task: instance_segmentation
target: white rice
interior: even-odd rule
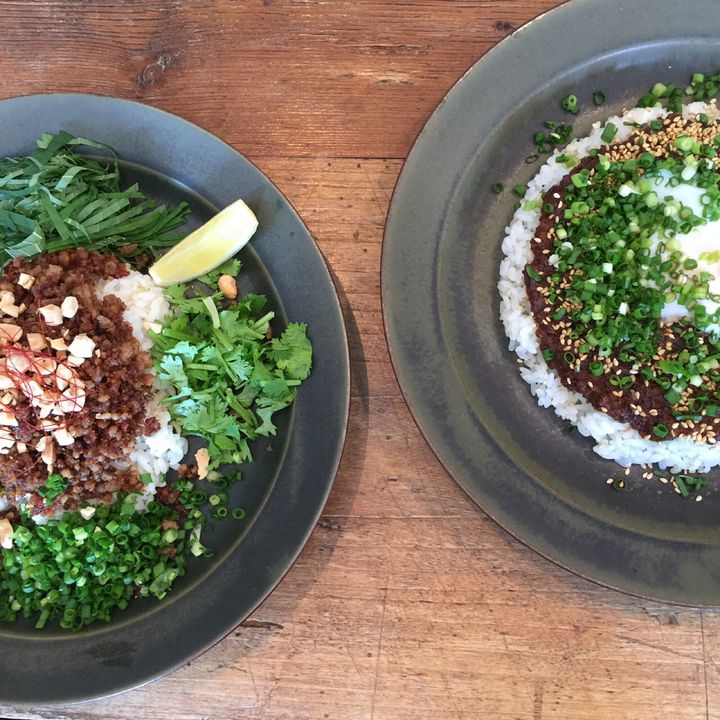
[[[161,428],[151,435],[138,437],[129,457],[131,463],[137,467],[139,473],[150,475],[151,481],[146,490],[145,503],[149,500],[162,476],[170,469],[176,469],[187,451],[187,441],[173,427],[169,413],[159,401],[168,394],[166,390],[157,380],[154,386],[155,394],[148,408],[148,417],[156,417]],[[149,350],[153,344],[152,339],[148,333],[150,329],[158,330],[160,321],[170,312],[170,307],[161,288],[155,284],[150,276],[132,270],[127,277],[100,282],[97,291],[99,296],[115,295],[125,304],[124,319],[131,325],[134,335],[144,350]]]
[[[575,425],[582,435],[592,437],[596,443],[594,450],[604,458],[613,460],[625,467],[635,464],[656,464],[673,472],[705,472],[720,463],[720,445],[713,446],[693,442],[688,436],[659,442],[644,440],[636,430],[595,409],[579,394],[564,387],[556,373],[548,367],[539,348],[534,320],[524,285],[524,267],[532,259],[531,242],[540,219],[541,209],[527,210],[519,208],[506,230],[502,248],[505,256],[500,267],[499,289],[501,298],[500,314],[509,342],[509,349],[517,354],[521,361],[520,372],[541,407],[553,407],[559,417]],[[525,201],[536,199],[561,180],[568,173],[568,168],[556,160],[561,151],[556,151],[529,183]],[[667,114],[664,110],[635,108],[621,117],[615,116],[606,120],[615,124],[618,129],[614,142],[624,140],[632,134],[634,128],[623,125],[625,121],[644,124]],[[590,150],[604,145],[601,136],[605,124],[596,123],[589,137],[573,140],[562,152],[580,159],[588,155]],[[683,115],[688,116],[703,112],[714,120],[719,116],[714,104],[694,103],[683,107]]]

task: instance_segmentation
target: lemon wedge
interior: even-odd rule
[[[149,268],[149,273],[157,285],[164,287],[189,281],[212,270],[236,254],[252,237],[258,226],[257,218],[243,200],[237,200],[222,210],[202,226],[191,233],[171,249]]]

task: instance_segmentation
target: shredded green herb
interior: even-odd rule
[[[197,435],[207,440],[211,469],[223,463],[247,462],[252,459],[249,442],[258,437],[275,435],[276,430],[272,415],[292,404],[300,384],[309,376],[312,359],[312,348],[303,323],[290,323],[279,337],[271,338],[270,325],[275,313],[264,310],[267,301],[264,296],[249,294],[229,305],[220,291],[207,295],[204,290],[182,285],[167,289],[167,298],[179,315],[166,322],[161,332],[156,336],[152,354],[159,377],[174,386],[175,394],[166,400],[172,417],[184,434]],[[206,286],[215,287],[220,274],[236,275],[240,266],[238,261],[231,262],[200,279]]]
[[[0,268],[14,258],[79,246],[98,251],[120,253],[128,259],[145,252],[156,258],[158,250],[174,244],[181,236],[173,232],[183,224],[188,208],[184,202],[173,209],[157,204],[141,192],[136,184],[122,190],[118,163],[114,157],[93,158],[76,151],[83,147],[109,154],[107,147],[88,139],[75,137],[63,130],[55,135],[45,134],[37,141],[37,150],[27,157],[0,158]]]

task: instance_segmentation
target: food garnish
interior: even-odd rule
[[[691,475],[720,464],[720,344],[720,114],[712,98],[720,89],[720,75],[694,74],[685,89],[657,82],[632,111],[593,126],[593,133],[554,154],[529,183],[512,189],[520,201],[503,248],[506,256],[501,269],[502,316],[512,347],[520,356],[521,372],[542,406],[553,405],[560,416],[597,441],[596,452],[625,466],[642,464],[643,478],[660,477],[684,497],[696,493],[708,484],[706,477]],[[579,107],[578,97],[570,95],[561,104],[570,113]],[[592,102],[602,106],[606,94],[596,90]],[[544,133],[534,139],[546,151]],[[517,296],[518,280],[526,291]]]
[[[237,200],[219,212],[205,224],[190,234],[166,253],[150,267],[149,273],[159,286],[164,287],[189,281],[212,270],[239,252],[254,234],[258,226],[257,218],[243,200]]]

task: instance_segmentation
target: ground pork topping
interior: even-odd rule
[[[142,488],[136,469],[127,468],[127,459],[136,437],[157,425],[145,417],[152,390],[151,360],[133,336],[131,327],[123,318],[124,304],[113,294],[99,299],[95,290],[100,280],[125,277],[128,273],[126,265],[114,257],[79,249],[44,254],[28,262],[13,260],[0,280],[0,483],[11,500],[29,494],[33,512],[44,513],[77,506],[81,500],[98,499],[108,503],[116,491]],[[51,503],[41,495],[50,475],[57,478],[64,489]]]

